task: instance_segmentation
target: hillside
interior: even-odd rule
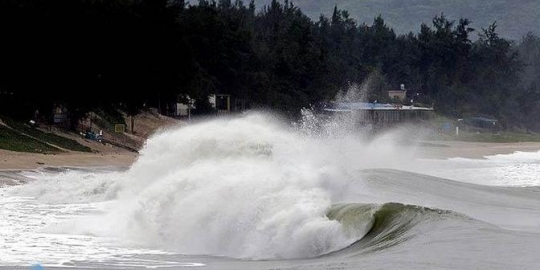
[[[184,122],[158,114],[152,110],[144,111],[135,116],[133,120],[134,126],[133,132],[116,133],[113,126],[105,120],[94,114],[92,121],[82,121],[81,123],[85,128],[96,132],[103,131],[103,142],[83,137],[78,134],[44,124],[38,128],[32,128],[28,125],[0,115],[0,149],[11,151],[36,153],[55,154],[70,152],[105,153],[115,153],[127,151],[135,152],[142,148],[147,138],[160,129],[175,125],[184,124]],[[124,115],[126,122],[131,119]]]
[[[530,31],[538,33],[540,26],[540,1],[536,0],[457,0],[453,1],[437,0],[337,0],[332,1],[324,0],[294,0],[293,3],[309,16],[316,20],[320,14],[331,16],[334,7],[337,3],[338,8],[349,11],[350,15],[360,23],[364,22],[370,24],[377,15],[381,14],[387,23],[398,33],[418,32],[422,22],[431,23],[432,18],[442,12],[450,19],[468,18],[473,21],[473,27],[480,30],[497,20],[498,31],[501,36],[515,40],[520,40],[524,34]],[[257,7],[261,7],[272,0],[255,0]]]

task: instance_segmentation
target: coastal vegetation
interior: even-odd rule
[[[456,118],[479,115],[496,118],[505,130],[540,131],[540,38],[530,33],[517,43],[498,35],[498,24],[494,22],[488,27],[477,29],[469,18],[450,18],[441,13],[429,24],[421,24],[419,33],[397,34],[380,15],[370,24],[358,24],[347,11],[336,7],[332,15],[313,20],[289,1],[273,1],[260,9],[252,2],[224,0],[214,1],[203,0],[188,5],[182,0],[0,0],[0,21],[3,44],[0,68],[0,113],[17,119],[31,119],[36,111],[49,116],[56,103],[66,107],[74,128],[78,119],[93,111],[119,109],[132,116],[145,107],[156,107],[187,94],[196,100],[196,113],[203,114],[209,111],[208,94],[226,94],[249,101],[253,108],[270,108],[294,117],[303,108],[332,100],[339,91],[373,77],[367,101],[390,101],[385,91],[399,88],[402,83],[414,94],[414,103],[433,106],[438,114]]]
[[[18,132],[3,125],[0,125],[0,149],[21,152],[44,153],[52,153],[59,152],[59,149],[37,140],[36,139],[25,136]]]
[[[91,152],[91,149],[88,147],[80,144],[74,140],[61,136],[51,133],[45,132],[22,123],[14,120],[8,117],[0,117],[3,122],[11,128],[13,132],[19,133],[21,137],[22,136],[37,140],[41,141],[40,142],[48,144],[49,146],[58,147],[68,150],[84,152]]]
[[[370,23],[375,15],[381,14],[387,23],[399,34],[406,34],[411,31],[417,32],[423,22],[429,23],[434,16],[442,12],[450,18],[457,18],[462,17],[472,19],[477,29],[486,28],[496,20],[499,25],[498,31],[503,37],[519,41],[528,31],[540,29],[540,20],[537,20],[540,1],[530,0],[459,0],[455,1],[437,0],[413,0],[409,1],[397,0],[336,0],[332,1],[324,0],[294,0],[294,4],[300,8],[305,14],[314,19],[318,19],[321,13],[330,16],[335,5],[349,12],[352,18],[361,23]],[[256,6],[262,6],[271,3],[272,0],[255,0]]]

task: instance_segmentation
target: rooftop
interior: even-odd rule
[[[393,104],[369,103],[363,102],[340,102],[336,103],[331,103],[328,107],[324,108],[325,111],[334,112],[342,112],[362,110],[413,110],[432,111],[432,108],[411,106],[408,106]]]

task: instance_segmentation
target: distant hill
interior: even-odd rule
[[[416,0],[293,0],[293,4],[301,8],[304,13],[316,20],[322,13],[330,17],[335,4],[340,9],[349,11],[350,15],[360,23],[372,24],[373,18],[380,14],[387,23],[398,33],[418,32],[422,21],[431,24],[433,17],[443,12],[447,18],[454,20],[461,18],[467,18],[473,21],[473,28],[477,29],[476,33],[497,20],[498,33],[503,37],[521,41],[522,36],[530,31],[540,34],[540,0]],[[272,0],[255,0],[256,5],[260,8],[264,5],[270,3]],[[474,34],[473,38],[478,36]]]

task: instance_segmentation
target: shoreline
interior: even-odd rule
[[[76,152],[70,151],[61,153],[47,154],[16,152],[0,149],[0,172],[10,171],[33,170],[45,167],[106,167],[110,166],[117,167],[130,167],[139,157],[138,153],[121,150],[105,152],[91,153]],[[458,141],[421,141],[416,146],[412,146],[415,153],[413,157],[423,159],[441,159],[458,158],[483,159],[487,156],[506,154],[511,154],[515,152],[536,152],[540,151],[540,142],[502,143],[466,142]]]
[[[118,151],[106,153],[93,153],[73,152],[71,151],[62,153],[48,154],[17,152],[5,150],[0,150],[0,171],[10,171],[33,170],[45,167],[105,167],[109,166],[120,167],[128,167],[136,161],[139,155],[135,153],[127,151]]]
[[[485,142],[474,142],[452,141],[422,141],[420,145],[416,147],[416,158],[431,159],[467,158],[470,159],[485,159],[486,156],[503,155],[512,154],[516,152],[540,152],[540,142],[501,143]]]

